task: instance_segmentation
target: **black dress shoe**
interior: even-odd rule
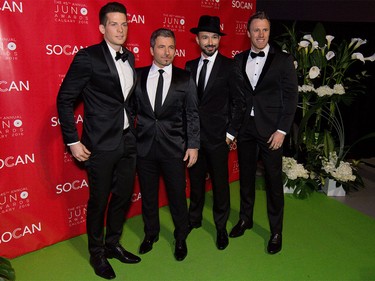
[[[139,252],[140,254],[144,254],[152,250],[153,244],[153,243],[157,242],[159,238],[158,235],[154,235],[156,236],[146,236],[140,246]]]
[[[282,250],[282,235],[280,234],[272,234],[268,243],[267,250],[269,254],[275,254]]]
[[[219,250],[223,250],[228,246],[229,242],[228,238],[228,234],[226,230],[222,230],[217,232],[217,239],[216,243],[217,247]]]
[[[127,251],[118,243],[114,245],[106,245],[105,249],[106,257],[109,258],[115,258],[124,263],[137,263],[141,261],[140,257],[137,256]]]
[[[90,259],[90,263],[92,267],[93,267],[96,274],[97,275],[103,278],[108,279],[113,279],[116,277],[115,273],[113,269],[107,260],[104,255],[99,255],[95,256],[91,256]]]
[[[186,240],[176,240],[175,245],[175,250],[174,255],[177,261],[181,261],[184,260],[187,255],[187,249]]]
[[[246,229],[250,229],[254,226],[253,225],[251,222],[250,224],[245,222],[244,220],[240,219],[238,223],[233,227],[229,235],[229,237],[235,238],[243,235]]]

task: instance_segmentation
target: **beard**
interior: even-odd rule
[[[206,47],[202,49],[202,51],[205,55],[210,56],[212,56],[217,50],[218,49],[217,46],[213,45],[206,45],[208,46],[204,46]],[[207,50],[207,48],[212,48],[212,50]]]

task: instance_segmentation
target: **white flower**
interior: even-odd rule
[[[320,87],[316,89],[316,92],[319,97],[328,96],[332,96],[333,94],[333,88],[332,90],[329,86],[325,85],[324,86],[320,86]]]
[[[329,50],[332,41],[335,37],[330,35],[326,35],[327,45],[327,46]]]
[[[313,37],[309,34],[306,35],[305,36],[304,34],[303,39],[310,41],[312,44],[314,41]]]
[[[349,162],[340,161],[338,166],[336,168],[336,163],[338,162],[338,158],[336,152],[331,152],[329,155],[329,159],[323,159],[322,162],[322,166],[323,170],[333,177],[336,180],[342,182],[353,181],[357,178],[353,174],[352,168]]]
[[[358,53],[353,53],[351,57],[353,59],[357,59],[363,62],[364,64],[365,62],[363,54],[356,52]]]
[[[315,50],[319,48],[319,43],[317,41],[313,41],[315,42],[312,42],[312,46],[310,52],[311,53]]]
[[[309,41],[302,40],[302,41],[298,43],[299,48],[297,49],[299,50],[304,48],[306,53],[307,53],[308,50],[307,49],[310,43]]]
[[[316,66],[314,66],[310,68],[309,73],[309,78],[312,79],[313,79],[319,76],[320,72],[320,69]]]
[[[375,61],[375,52],[372,56],[364,58],[365,61],[368,61],[366,60],[373,62]]]
[[[314,92],[316,91],[314,87],[310,85],[301,85],[303,86],[298,86],[298,91],[301,92],[305,92],[303,93],[310,92]]]
[[[330,52],[327,52],[326,57],[327,61],[331,60],[335,55],[336,54],[332,51],[328,51]]]
[[[366,38],[365,40],[363,40],[359,38],[358,38],[357,42],[353,49],[354,50],[358,48],[360,46],[367,43],[367,42]]]
[[[294,64],[296,70],[298,67],[298,63],[295,59]]]
[[[341,95],[345,94],[345,90],[342,84],[335,84],[333,89],[333,93],[336,94]]]
[[[304,168],[302,164],[298,164],[296,160],[293,158],[287,157],[283,157],[283,161],[282,168],[283,171],[286,175],[288,179],[293,180],[297,179],[298,178],[305,178],[305,179],[309,178],[309,174],[307,170]]]
[[[348,47],[351,48],[351,46],[352,46],[361,38],[353,38],[352,37],[351,42]]]

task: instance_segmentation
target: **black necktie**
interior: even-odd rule
[[[260,53],[251,52],[250,54],[252,58],[256,58],[257,56],[262,57],[266,56],[264,55],[266,54],[262,51],[258,52]]]
[[[117,62],[120,58],[124,63],[127,59],[128,57],[128,55],[129,54],[125,53],[116,52],[116,56],[115,59]]]
[[[160,69],[159,70],[159,75],[158,82],[157,86],[155,99],[154,110],[156,116],[157,118],[160,113],[160,112],[162,105],[163,87],[164,80],[163,77],[164,70]]]
[[[203,62],[204,63],[202,67],[199,75],[198,84],[197,91],[198,89],[198,94],[199,100],[203,95],[203,94],[205,86],[205,80],[207,68],[207,65],[209,61],[208,59],[204,59]]]

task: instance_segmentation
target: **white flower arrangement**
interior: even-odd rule
[[[322,169],[333,179],[337,181],[343,183],[341,182],[355,181],[357,177],[353,174],[353,170],[349,162],[341,161],[339,161],[336,152],[331,152],[329,155],[329,159],[323,158],[322,161]]]
[[[303,178],[308,179],[309,177],[309,172],[305,169],[303,165],[298,163],[297,162],[294,158],[287,157],[283,157],[282,162],[282,171],[286,174],[287,178],[291,180],[295,180],[298,178]]]

